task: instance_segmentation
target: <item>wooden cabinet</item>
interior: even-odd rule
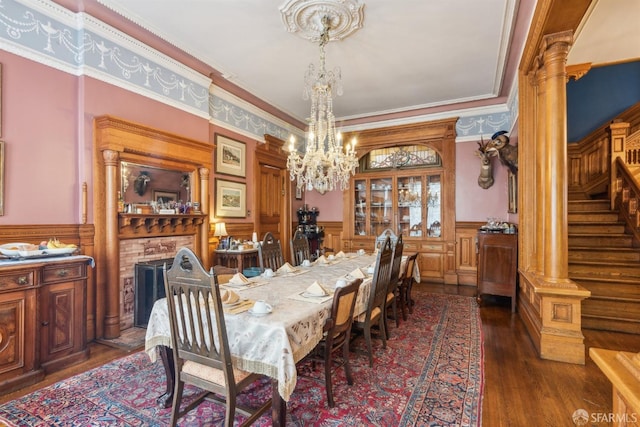
[[[497,233],[478,231],[478,259],[477,282],[478,289],[477,294],[478,302],[481,302],[482,295],[487,294],[511,297],[511,302],[512,312],[515,312],[516,306],[517,278],[517,234]]]
[[[46,265],[42,268],[42,285],[39,296],[40,308],[40,361],[46,371],[54,371],[59,366],[64,366],[87,357],[85,341],[86,332],[84,320],[86,316],[86,263],[69,263]]]
[[[457,284],[455,254],[455,119],[366,130],[345,135],[343,140],[357,139],[357,153],[360,160],[357,172],[351,180],[349,190],[344,192],[344,220],[343,249],[348,251],[373,250],[376,237],[389,227],[395,234],[402,234],[406,253],[418,252],[417,264],[422,278],[429,281]]]
[[[35,340],[37,315],[36,317],[36,295],[37,269],[12,269],[0,270],[0,390],[8,392],[20,388],[19,384],[31,384],[43,379],[44,373],[37,365]],[[32,345],[24,345],[27,341]]]
[[[49,261],[39,260],[0,263],[0,393],[9,392],[41,380],[45,374],[89,357],[86,342],[86,295],[87,265],[88,257],[53,258]]]

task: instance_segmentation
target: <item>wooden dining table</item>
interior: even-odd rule
[[[309,267],[296,266],[294,272],[278,272],[271,278],[260,277],[252,278],[249,284],[238,285],[224,284],[220,288],[233,290],[243,299],[251,301],[264,300],[272,306],[272,312],[265,315],[253,315],[250,310],[237,312],[225,310],[225,321],[230,349],[234,366],[239,369],[265,375],[272,379],[272,420],[274,426],[284,425],[286,420],[286,404],[294,390],[297,380],[296,364],[314,349],[322,338],[324,322],[330,313],[336,281],[340,279],[349,281],[355,279],[351,274],[356,274],[358,268],[365,276],[359,290],[354,315],[365,313],[373,275],[367,273],[367,267],[375,263],[375,255],[344,254],[326,263],[317,262]],[[157,400],[164,407],[171,406],[175,376],[171,346],[171,338],[166,297],[155,302],[150,316],[145,339],[145,350],[153,362],[161,358],[167,377],[167,390]],[[316,281],[330,292],[326,297],[309,296],[306,291]]]

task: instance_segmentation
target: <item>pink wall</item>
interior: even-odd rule
[[[247,174],[245,179],[211,173],[210,204],[209,212],[213,212],[216,177],[247,183],[247,208],[250,214],[246,219],[224,219],[229,222],[245,222],[254,220],[253,198],[249,196],[255,184],[253,169],[256,140],[210,125],[209,121],[147,98],[87,77],[77,77],[3,51],[2,138],[5,143],[5,215],[0,217],[0,224],[68,224],[81,222],[81,190],[83,182],[87,182],[89,191],[88,222],[92,223],[93,121],[96,116],[111,115],[205,142],[213,142],[215,132],[245,143],[247,150]],[[484,221],[489,215],[517,222],[517,215],[508,216],[507,171],[495,158],[494,171],[495,184],[485,191],[477,185],[480,164],[474,153],[477,147],[476,142],[456,143],[456,221]],[[297,208],[305,203],[320,210],[319,221],[342,221],[343,201],[339,190],[322,195],[312,191],[303,193],[303,200],[292,202],[294,221]]]
[[[487,189],[483,189],[476,183],[480,172],[480,160],[475,153],[478,147],[476,142],[456,143],[456,221],[484,221],[489,217],[497,217],[505,221],[511,220],[507,212],[508,208],[508,169],[500,163],[499,159],[493,158],[493,169],[494,185]]]
[[[90,78],[74,76],[3,51],[2,138],[5,143],[5,185],[4,189],[5,215],[0,217],[0,224],[68,224],[81,222],[82,182],[88,183],[88,222],[92,223],[93,121],[96,116],[112,115],[205,142],[209,141],[209,121],[133,93]]]

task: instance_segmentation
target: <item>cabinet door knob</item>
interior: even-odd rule
[[[66,269],[62,269],[58,271],[58,276],[60,277],[64,277],[68,275],[68,271]]]
[[[17,283],[20,285],[25,285],[29,283],[28,278],[27,276],[20,276],[18,279]]]
[[[49,322],[48,321],[44,321],[40,324],[43,326],[48,326],[49,324]]]

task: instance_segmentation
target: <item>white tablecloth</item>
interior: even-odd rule
[[[230,349],[235,367],[240,369],[265,375],[278,380],[279,393],[285,401],[289,400],[297,382],[296,363],[309,353],[321,340],[324,323],[330,312],[332,299],[320,304],[287,297],[302,292],[316,280],[332,290],[338,278],[343,278],[356,268],[365,268],[375,262],[375,258],[369,255],[340,258],[335,264],[309,267],[296,267],[309,272],[304,274],[292,275],[277,275],[271,279],[255,278],[266,283],[262,286],[243,289],[233,288],[241,297],[253,300],[263,299],[275,306],[272,313],[261,317],[256,317],[247,312],[233,315],[225,314],[225,319]],[[162,298],[155,303],[151,313],[146,333],[145,348],[152,361],[156,360],[157,353],[155,349],[157,345],[171,346],[170,331],[166,300]],[[364,312],[369,295],[371,280],[369,275],[360,287],[355,310],[356,314]]]

